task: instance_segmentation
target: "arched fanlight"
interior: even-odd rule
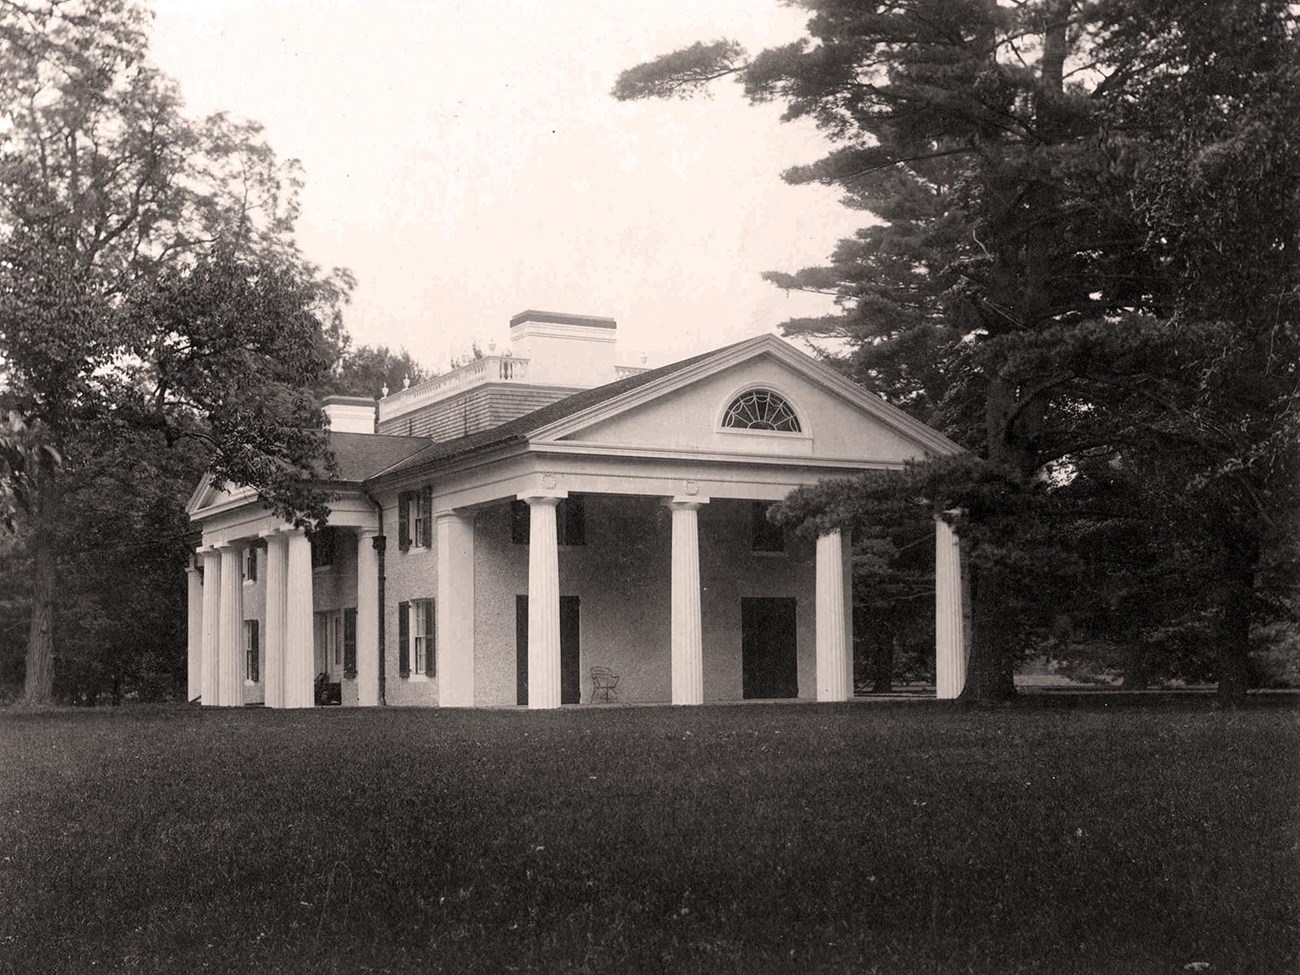
[[[800,432],[801,428],[797,416],[783,397],[767,389],[751,389],[737,396],[728,407],[723,417],[722,426],[726,428],[788,432]]]

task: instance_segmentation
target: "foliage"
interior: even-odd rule
[[[1260,597],[1266,550],[1292,565],[1298,423],[1296,362],[1297,206],[1295,13],[1279,0],[1252,0],[1210,5],[1174,0],[1037,0],[1007,5],[990,0],[904,0],[887,3],[799,0],[810,15],[807,39],[751,56],[730,41],[695,46],[625,72],[613,92],[622,99],[689,94],[718,78],[733,76],[752,100],[782,100],[786,119],[811,119],[834,145],[822,160],[787,171],[788,181],[833,184],[876,221],[837,247],[828,266],[765,276],[778,285],[834,295],[840,313],[785,323],[786,334],[846,340],[848,374],[982,456],[966,489],[950,484],[955,468],[942,466],[938,478],[978,503],[957,524],[976,566],[975,622],[968,695],[985,701],[1011,693],[1010,666],[1042,630],[1035,608],[1062,599],[1055,630],[1085,624],[1098,635],[1157,646],[1160,632],[1205,632],[1220,646],[1219,685],[1229,695],[1242,692],[1250,620],[1263,601],[1279,608],[1283,596]],[[826,527],[836,511],[864,526],[873,520],[831,489],[797,498],[789,510]],[[883,513],[889,503],[870,478],[854,486]],[[1121,539],[1135,533],[1153,540],[1147,551],[1126,550]],[[1189,556],[1195,569],[1178,580],[1176,559]]]
[[[319,390],[323,393],[381,398],[385,389],[394,392],[401,390],[407,382],[414,385],[432,377],[432,373],[416,361],[405,348],[395,351],[384,345],[373,346],[363,345],[353,348],[348,342],[339,353],[334,369]]]
[[[266,503],[296,523],[316,523],[325,515],[324,498],[311,481],[328,468],[319,412],[307,391],[328,368],[341,328],[339,309],[352,284],[344,271],[326,275],[300,257],[291,235],[301,178],[296,163],[279,161],[257,125],[220,114],[197,120],[184,115],[175,84],[147,62],[148,10],[133,0],[8,0],[0,6],[0,394],[0,409],[15,415],[65,462],[1,470],[20,543],[9,553],[27,561],[31,580],[25,699],[46,702],[54,685],[55,637],[68,629],[54,614],[55,595],[101,601],[109,592],[62,592],[85,563],[84,539],[96,533],[65,531],[82,516],[67,506],[105,477],[108,460],[139,471],[175,467],[157,451],[182,448],[184,468],[196,460],[231,484],[252,486]],[[110,530],[163,528],[177,517],[148,510],[145,490]],[[69,646],[92,643],[98,623],[71,630]],[[165,557],[179,578],[180,549],[170,548]]]

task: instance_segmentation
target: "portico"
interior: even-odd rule
[[[331,439],[340,472],[327,531],[313,541],[269,513],[247,493],[200,486],[190,510],[204,531],[190,579],[192,688],[205,704],[304,707],[316,702],[315,683],[336,683],[342,704],[362,705],[553,708],[590,699],[590,668],[613,668],[624,700],[686,705],[759,696],[842,702],[853,695],[853,539],[836,530],[811,539],[786,539],[765,519],[766,508],[800,487],[958,450],[956,446],[773,337],[763,337],[563,398],[507,422],[452,440],[370,433],[360,400],[333,414]],[[964,587],[960,545],[948,519],[936,522],[936,657],[940,698],[959,694],[965,671]],[[439,393],[411,390],[412,409],[436,412]],[[555,343],[577,336],[582,324],[555,328]]]

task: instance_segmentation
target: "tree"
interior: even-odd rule
[[[403,388],[405,383],[416,384],[431,378],[433,374],[413,359],[405,348],[395,351],[384,345],[374,346],[364,345],[354,348],[345,343],[330,377],[321,390],[326,393],[373,397],[382,396],[385,389],[395,392]]]
[[[315,523],[326,509],[305,478],[322,460],[321,417],[308,391],[331,362],[328,335],[352,282],[343,272],[325,276],[299,256],[291,236],[300,177],[295,164],[280,163],[255,124],[220,115],[195,121],[184,116],[174,84],[147,62],[147,11],[134,0],[7,0],[0,4],[0,168],[0,408],[18,415],[65,462],[31,464],[17,490],[13,523],[30,566],[31,614],[24,696],[31,704],[48,701],[54,681],[55,599],[60,575],[78,556],[80,540],[59,539],[71,496],[102,473],[98,464],[108,456],[85,439],[85,430],[107,431],[143,448],[195,439],[206,446],[205,466],[234,485],[252,485],[269,505],[299,523]]]
[[[1142,448],[1170,447],[1181,417],[1206,415],[1234,384],[1209,330],[1150,329],[1149,323],[1187,322],[1190,293],[1179,269],[1194,266],[1169,252],[1188,236],[1153,219],[1194,153],[1174,151],[1180,133],[1169,121],[1193,106],[1217,122],[1196,129],[1186,149],[1249,100],[1263,111],[1243,132],[1274,132],[1268,172],[1284,174],[1294,130],[1287,98],[1266,98],[1265,90],[1296,89],[1280,53],[1293,43],[1293,20],[1285,4],[1264,0],[1209,6],[1175,0],[1036,0],[1007,5],[990,0],[895,0],[887,3],[799,0],[811,12],[807,39],[750,57],[732,41],[696,45],[624,72],[614,90],[619,98],[686,96],[725,76],[739,79],[751,100],[783,99],[788,119],[811,118],[837,146],[824,159],[785,174],[793,182],[821,181],[845,188],[847,202],[883,219],[837,248],[831,267],[767,276],[780,285],[832,292],[844,313],[786,324],[787,333],[844,337],[853,346],[852,374],[971,447],[983,464],[937,464],[923,499],[937,513],[965,509],[957,525],[975,562],[974,633],[966,697],[992,701],[1012,694],[1011,662],[1039,627],[1031,608],[1079,568],[1061,539],[1094,477],[1115,459],[1138,476]],[[1267,181],[1270,234],[1259,235],[1226,205],[1210,225],[1234,224],[1232,256],[1215,250],[1212,232],[1199,238],[1224,269],[1256,252],[1271,271],[1296,252],[1282,226],[1293,214],[1280,184]],[[812,518],[819,503],[849,518],[865,516],[831,490],[796,497],[788,510]],[[1248,571],[1229,569],[1235,594],[1221,593],[1220,614],[1239,638]],[[1158,383],[1179,393],[1157,417],[1150,397],[1138,423],[1126,409]],[[1217,454],[1220,462],[1252,456],[1264,443],[1257,428]],[[1182,472],[1222,470],[1199,443]],[[1144,497],[1173,499],[1181,488],[1157,476]],[[1182,207],[1162,211],[1186,224],[1201,202],[1182,194]],[[1248,50],[1260,19],[1268,22],[1264,56]],[[1222,566],[1251,562],[1251,544],[1230,557],[1221,537]],[[1270,411],[1258,400],[1236,415],[1264,419]],[[870,499],[878,490],[870,478],[850,489]],[[1236,72],[1256,81],[1215,87]],[[1150,421],[1170,434],[1155,444]],[[1267,287],[1253,293],[1275,297],[1287,290]],[[1049,571],[1023,573],[1027,559]],[[1165,355],[1181,348],[1173,369]]]

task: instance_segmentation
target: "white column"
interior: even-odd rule
[[[271,708],[284,708],[285,668],[284,664],[287,554],[287,536],[277,531],[265,533],[267,548],[265,571],[266,585],[263,640],[265,668],[263,679],[265,683],[265,705]]]
[[[286,532],[287,557],[286,562],[286,598],[284,650],[284,694],[283,707],[288,708],[308,708],[314,706],[314,689],[313,578],[311,560],[310,542],[301,528]]]
[[[379,655],[377,627],[379,614],[378,595],[378,556],[374,544],[378,534],[376,529],[358,529],[356,533],[357,549],[356,675],[359,706],[377,706],[379,702]]]
[[[852,559],[852,531],[843,531],[842,536],[844,619],[844,625],[846,649],[844,660],[846,699],[853,699],[855,690],[854,669],[855,644],[854,639],[854,577]]]
[[[474,597],[474,515],[447,511],[438,513],[436,520],[437,564],[438,568],[436,609],[437,669],[439,684],[439,702],[441,706],[474,707],[475,630]],[[555,558],[556,641],[558,667],[558,551]],[[532,548],[536,543],[536,536],[530,536],[530,573]],[[555,530],[552,525],[549,538],[555,543]],[[550,507],[551,517],[555,517],[555,508]],[[530,575],[530,617],[532,603]]]
[[[203,590],[202,575],[193,563],[187,569],[187,701],[193,701],[201,696],[202,690],[203,635]]]
[[[678,705],[697,705],[703,702],[701,588],[700,583],[698,528],[698,510],[707,499],[692,497],[673,499],[666,503],[671,511],[672,527],[671,558],[671,683],[672,703]]]
[[[219,702],[220,668],[219,658],[220,640],[220,604],[222,572],[220,554],[215,547],[209,546],[201,550],[204,569],[203,602],[203,613],[201,698],[203,706],[216,706]]]
[[[964,591],[960,540],[952,528],[943,518],[936,518],[935,618],[936,662],[936,698],[941,699],[956,699],[961,693],[965,685],[967,666],[967,652],[965,632]]]
[[[816,680],[818,701],[846,701],[851,693],[851,575],[847,581],[844,539],[839,529],[819,536],[816,546],[815,581]]]
[[[243,661],[242,588],[241,566],[242,547],[231,542],[219,546],[222,568],[221,576],[218,701],[223,706],[240,707],[243,703],[244,671]]]
[[[561,706],[561,672],[559,606],[559,585],[556,507],[563,495],[553,496],[520,495],[530,506],[529,568],[528,673],[529,709],[555,708]]]

